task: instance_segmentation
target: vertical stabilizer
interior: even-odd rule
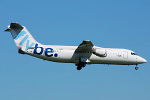
[[[11,23],[11,25],[7,27],[9,28],[4,31],[7,31],[11,32],[13,38],[15,43],[18,48],[24,51],[27,51],[29,47],[34,47],[36,43],[38,43],[32,36],[29,32],[25,27],[20,25],[21,24],[15,23]]]

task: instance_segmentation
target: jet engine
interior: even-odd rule
[[[102,57],[106,57],[107,55],[106,50],[102,48],[100,49],[95,49],[93,50],[93,54],[95,54],[97,56]]]

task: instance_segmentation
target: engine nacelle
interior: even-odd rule
[[[95,49],[94,51],[93,49],[93,54],[95,54],[97,56],[102,57],[106,57],[107,55],[107,54],[105,49]]]

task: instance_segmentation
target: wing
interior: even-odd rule
[[[86,51],[92,51],[92,49],[94,45],[91,41],[87,40],[84,40],[77,48],[75,51],[75,52]]]

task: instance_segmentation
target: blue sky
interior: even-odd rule
[[[149,41],[150,33],[150,0],[46,0],[38,1],[28,0],[24,1],[18,0],[1,0],[0,3],[0,22],[1,38],[0,43],[1,47],[0,52],[0,100],[111,100],[148,100],[150,97],[150,73],[149,54],[150,45]],[[25,55],[19,55],[10,33],[5,33],[4,31],[11,22],[17,22],[26,27],[37,41],[43,44],[66,45],[72,45],[77,46],[84,40],[90,40],[97,46],[115,48],[124,48],[132,50],[147,60],[147,63],[139,65],[139,70],[135,71],[133,66],[109,65],[88,65],[80,71],[77,71],[74,64],[68,64],[51,62],[32,57]]]

